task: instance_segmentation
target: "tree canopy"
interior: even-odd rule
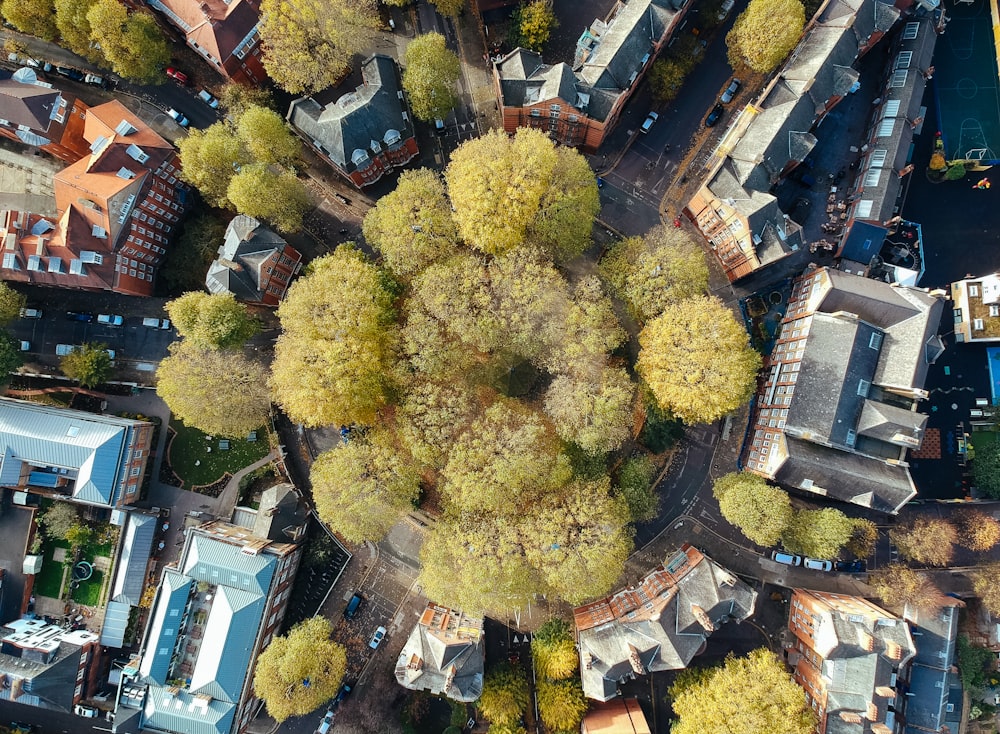
[[[582,684],[578,677],[560,680],[543,679],[537,682],[537,695],[540,717],[549,731],[578,731],[582,720],[588,708],[587,700],[583,693]]]
[[[619,467],[616,488],[617,492],[626,502],[633,522],[643,522],[653,519],[656,515],[658,500],[653,484],[656,467],[654,463],[648,456],[642,455],[628,457]]]
[[[235,296],[230,292],[211,294],[200,291],[192,291],[166,303],[165,308],[180,336],[192,344],[203,349],[227,349],[241,346],[259,331],[261,325],[248,311],[246,306],[236,301]]]
[[[60,359],[60,368],[64,375],[80,383],[82,387],[92,388],[108,379],[112,370],[112,360],[104,344],[87,343],[77,347],[71,352]]]
[[[411,109],[417,119],[427,121],[445,117],[454,106],[457,100],[456,85],[460,72],[459,60],[456,54],[446,47],[444,35],[432,32],[420,35],[407,46],[405,54],[405,69],[402,76],[402,85],[408,96]]]
[[[673,708],[677,718],[671,729],[672,734],[701,734],[705,732],[739,732],[743,734],[811,734],[816,722],[815,714],[807,704],[804,690],[792,680],[783,663],[771,652],[765,649],[756,649],[743,658],[728,657],[722,666],[708,671],[697,681],[670,692]]]
[[[6,21],[20,31],[48,41],[54,40],[56,36],[55,12],[52,0],[4,0],[0,5],[0,12]]]
[[[792,520],[793,512],[789,496],[784,490],[770,485],[763,477],[747,472],[734,472],[719,477],[713,485],[713,494],[719,502],[721,512],[726,521],[738,528],[752,542],[766,547],[775,545],[781,539]]]
[[[296,625],[285,635],[275,637],[258,657],[253,681],[254,693],[266,703],[268,715],[280,723],[293,716],[302,716],[315,710],[335,696],[345,673],[347,661],[345,649],[331,639],[333,628],[327,619],[316,616]]]
[[[558,20],[554,11],[551,0],[533,0],[521,6],[515,12],[514,20],[517,24],[518,44],[526,48],[536,51],[541,51],[543,47],[548,41],[552,32],[558,25]]]
[[[54,4],[56,25],[60,39],[60,45],[94,63],[107,63],[99,48],[94,43],[94,34],[87,16],[94,0],[55,0]]]
[[[508,725],[520,723],[529,702],[529,695],[527,679],[522,668],[512,666],[506,663],[501,663],[488,672],[484,678],[482,694],[477,705],[481,713],[495,725]]]
[[[47,509],[39,515],[38,520],[42,526],[45,536],[53,540],[64,539],[70,531],[79,521],[79,513],[75,505],[69,502],[61,501],[56,501]]]
[[[747,67],[760,74],[768,74],[778,66],[797,44],[805,24],[805,13],[803,4],[798,0],[752,0],[747,8],[738,18],[726,38],[730,65],[735,69]]]
[[[114,72],[124,77],[140,82],[150,83],[163,80],[163,69],[170,61],[170,50],[167,40],[151,15],[143,9],[129,12],[119,0],[94,0],[86,15],[91,31],[91,40],[99,45],[103,55],[110,64]]]
[[[544,407],[546,413],[552,421],[556,431],[563,440],[575,443],[588,453],[601,454],[615,450],[629,437],[632,420],[632,412],[635,395],[635,385],[624,370],[608,367],[594,380],[586,378],[561,375],[555,378],[546,392]]]
[[[544,623],[532,636],[531,644],[532,658],[538,677],[560,680],[574,675],[579,665],[579,657],[575,647],[573,630],[569,623],[560,618],[553,618]]]
[[[168,406],[173,414],[185,423],[211,435],[241,438],[265,424],[270,414],[270,404],[266,366],[238,352],[206,348],[186,339],[180,343],[171,346],[169,355],[161,361],[156,373],[157,381],[157,393]]]
[[[0,383],[6,383],[8,375],[16,370],[23,365],[23,353],[20,349],[20,342],[15,337],[5,330],[0,329]]]
[[[749,400],[755,388],[757,373],[761,366],[761,356],[749,345],[746,332],[729,309],[717,299],[708,297],[695,297],[667,307],[663,314],[647,323],[639,337],[641,350],[635,367],[649,386],[659,403],[687,423],[710,423],[738,408]]]
[[[310,195],[304,183],[291,171],[279,171],[269,164],[253,163],[245,166],[230,180],[226,195],[232,206],[241,213],[271,223],[279,232],[294,233],[301,230],[304,216],[312,206]]]
[[[828,559],[837,557],[840,551],[852,538],[856,525],[855,521],[836,508],[823,508],[816,510],[799,510],[794,513],[788,526],[782,534],[782,544],[788,551],[819,559]]]
[[[307,94],[334,86],[345,76],[352,58],[366,48],[380,22],[377,13],[377,4],[372,0],[262,0],[259,30],[264,51],[263,63],[270,79],[292,95]]]
[[[4,281],[0,281],[0,327],[5,327],[20,316],[21,310],[25,307],[26,301],[25,296],[14,289]]]
[[[444,15],[456,17],[461,13],[465,6],[465,0],[432,0],[438,12]]]
[[[868,582],[877,598],[887,607],[899,609],[908,604],[926,610],[932,610],[940,606],[942,595],[928,575],[904,565],[896,563],[885,566],[869,574]]]
[[[987,551],[994,547],[1000,540],[1000,522],[993,516],[981,511],[972,509],[968,509],[955,513],[953,517],[958,533],[957,543],[973,551]]]
[[[953,557],[954,547],[958,540],[958,533],[954,525],[942,518],[919,516],[904,525],[893,527],[889,533],[890,539],[897,548],[902,557],[918,563],[934,566],[947,566]]]
[[[973,588],[976,594],[981,600],[986,609],[993,615],[1000,615],[1000,563],[992,562],[982,566],[972,573]]]
[[[990,498],[995,499],[1000,499],[1000,442],[989,440],[980,442],[974,446],[975,452],[972,462],[972,473],[975,486]]]

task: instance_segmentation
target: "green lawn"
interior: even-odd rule
[[[219,437],[214,437],[210,441],[205,434],[177,420],[171,420],[170,427],[176,432],[169,445],[169,462],[174,472],[184,483],[185,488],[210,484],[221,478],[227,472],[234,474],[241,469],[265,457],[270,451],[266,431],[262,428],[257,431],[258,439],[255,443],[242,440],[230,440],[230,449],[224,452],[219,449]]]
[[[34,594],[58,599],[63,574],[64,564],[53,560],[52,556],[54,548],[59,547],[68,548],[69,544],[64,541],[45,541],[43,555],[43,565],[40,573],[36,575],[34,586]]]
[[[72,599],[78,603],[90,606],[95,606],[99,604],[100,600],[100,594],[104,576],[103,572],[95,569],[92,575],[88,580],[81,582],[72,595]]]

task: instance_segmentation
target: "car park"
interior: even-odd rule
[[[94,718],[98,716],[99,710],[93,707],[80,704],[74,705],[74,713],[79,716],[87,718]]]
[[[741,87],[741,82],[737,79],[734,78],[723,93],[720,98],[721,103],[726,104],[732,101],[735,95]]]
[[[832,562],[828,560],[823,560],[808,558],[808,557],[804,559],[803,565],[806,569],[828,572],[832,570]]]
[[[655,123],[658,119],[658,115],[656,112],[650,111],[641,126],[639,130],[643,133],[648,133],[651,128]]]
[[[800,566],[802,561],[800,556],[787,553],[780,551],[773,551],[771,559],[777,563],[792,566]]]
[[[379,626],[374,633],[369,643],[369,647],[373,649],[377,649],[384,638],[386,634],[387,630],[384,626]]]
[[[706,118],[704,123],[706,127],[712,127],[716,125],[724,113],[724,107],[720,104],[716,104]]]
[[[189,126],[189,120],[179,111],[171,107],[166,110],[168,115],[176,121],[178,125],[185,128]]]
[[[211,108],[216,110],[219,106],[219,100],[205,89],[201,89],[197,96]]]
[[[167,76],[181,85],[185,87],[188,83],[188,78],[186,74],[178,70],[175,67],[169,66],[164,70]]]
[[[21,318],[41,318],[43,314],[42,310],[31,308],[22,308],[20,312]]]
[[[121,315],[105,314],[99,314],[96,321],[100,324],[119,326],[123,325],[123,318]]]
[[[94,314],[83,312],[73,312],[71,311],[66,314],[68,320],[90,323],[94,321]]]

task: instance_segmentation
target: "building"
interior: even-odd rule
[[[53,220],[36,214],[8,210],[0,212],[0,235],[5,243],[0,269],[2,279],[48,286],[112,291],[128,295],[152,295],[154,276],[185,208],[186,188],[178,179],[179,163],[175,149],[116,100],[87,110],[83,135],[89,146],[89,154],[56,174],[54,181],[56,216]]]
[[[793,668],[793,678],[805,691],[806,699],[818,716],[817,734],[895,734],[905,690],[899,684],[902,672],[916,651],[907,623],[862,598],[831,593],[795,589],[792,595],[788,626],[794,637],[794,645],[786,651],[789,665]]]
[[[893,514],[917,494],[905,460],[907,451],[921,446],[927,416],[917,412],[918,403],[929,395],[923,388],[929,367],[945,350],[937,331],[944,305],[944,293],[882,282],[827,268],[808,269],[796,281],[772,352],[765,361],[740,462],[747,470],[790,487]]]
[[[682,669],[702,650],[709,636],[722,624],[732,621],[740,622],[752,615],[757,593],[741,580],[693,547],[686,544],[664,563],[645,576],[638,584],[600,600],[574,609],[574,618],[581,661],[581,674],[584,693],[591,699],[607,701],[618,695],[618,685],[636,676],[658,671]]]
[[[223,243],[218,250],[219,256],[209,267],[206,279],[206,287],[210,293],[231,293],[239,300],[247,303],[270,306],[277,306],[284,296],[293,277],[302,267],[302,255],[278,235],[255,219],[245,215],[238,215],[228,225]]]
[[[953,304],[955,342],[993,342],[1000,341],[1000,274],[994,273],[977,278],[968,278],[952,283],[950,288]]]
[[[374,55],[363,62],[361,69],[363,82],[356,90],[323,107],[310,96],[292,101],[287,118],[292,127],[317,154],[359,189],[372,184],[394,168],[403,167],[418,154],[418,148],[410,112],[403,93],[399,69],[394,60],[384,55]]]
[[[146,0],[148,5],[163,14],[170,23],[180,30],[189,46],[225,77],[236,82],[256,86],[267,80],[262,60],[262,49],[258,29],[260,10],[260,0]]]
[[[533,127],[547,132],[552,139],[563,145],[578,146],[586,152],[595,152],[617,123],[625,105],[651,65],[684,16],[686,3],[678,0],[632,0],[617,3],[604,20],[596,19],[579,39],[572,67],[566,63],[547,65],[537,53],[519,47],[494,65],[494,80],[505,132],[512,133],[519,127]]]
[[[73,706],[89,695],[86,689],[98,651],[98,635],[86,630],[71,631],[39,619],[17,619],[3,626],[0,637],[0,700],[9,701],[72,713]]]
[[[178,565],[165,569],[155,596],[135,677],[125,686],[115,714],[118,731],[153,731],[174,734],[206,733],[235,734],[245,731],[258,703],[251,690],[256,657],[280,630],[302,550],[298,545],[255,536],[245,528],[217,520],[188,530]]]
[[[618,698],[604,703],[592,703],[581,725],[581,734],[652,734],[637,699],[633,698]]]
[[[83,137],[84,121],[88,106],[72,94],[55,88],[49,83],[40,81],[35,71],[26,67],[9,76],[4,73],[0,79],[0,134],[14,141],[38,148],[68,163],[72,163],[89,154],[88,144]]]
[[[152,554],[153,544],[159,516],[135,511],[127,515],[117,548],[118,557],[115,565],[114,578],[105,611],[100,640],[102,646],[119,648],[123,647],[128,624],[133,608],[138,607],[147,585],[152,585],[147,573]]]
[[[137,499],[149,456],[153,425],[147,422],[48,406],[0,396],[0,486],[101,507],[120,507]]]
[[[460,611],[452,610],[429,602],[402,649],[397,660],[395,674],[400,685],[411,690],[422,690],[462,702],[475,702],[482,694],[485,657],[485,646],[483,642],[483,619],[468,617]]]
[[[942,597],[940,609],[928,610],[907,607],[903,615],[909,624],[916,647],[916,653],[906,674],[907,688],[904,704],[905,734],[950,734],[962,731],[964,696],[962,683],[956,671],[956,654],[959,614],[965,603],[951,597]]]
[[[818,142],[819,126],[831,109],[859,86],[859,75],[855,67],[857,60],[881,40],[899,18],[899,11],[891,4],[876,0],[826,0],[805,30],[798,46],[757,100],[740,111],[718,145],[707,176],[684,210],[702,233],[731,281],[737,280],[796,251],[802,245],[801,228],[780,209],[772,187],[805,161]]]

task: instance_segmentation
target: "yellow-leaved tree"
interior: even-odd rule
[[[804,5],[798,0],[752,0],[747,8],[738,18],[726,38],[730,65],[735,69],[747,67],[760,74],[768,74],[779,65],[797,44],[805,24]]]

